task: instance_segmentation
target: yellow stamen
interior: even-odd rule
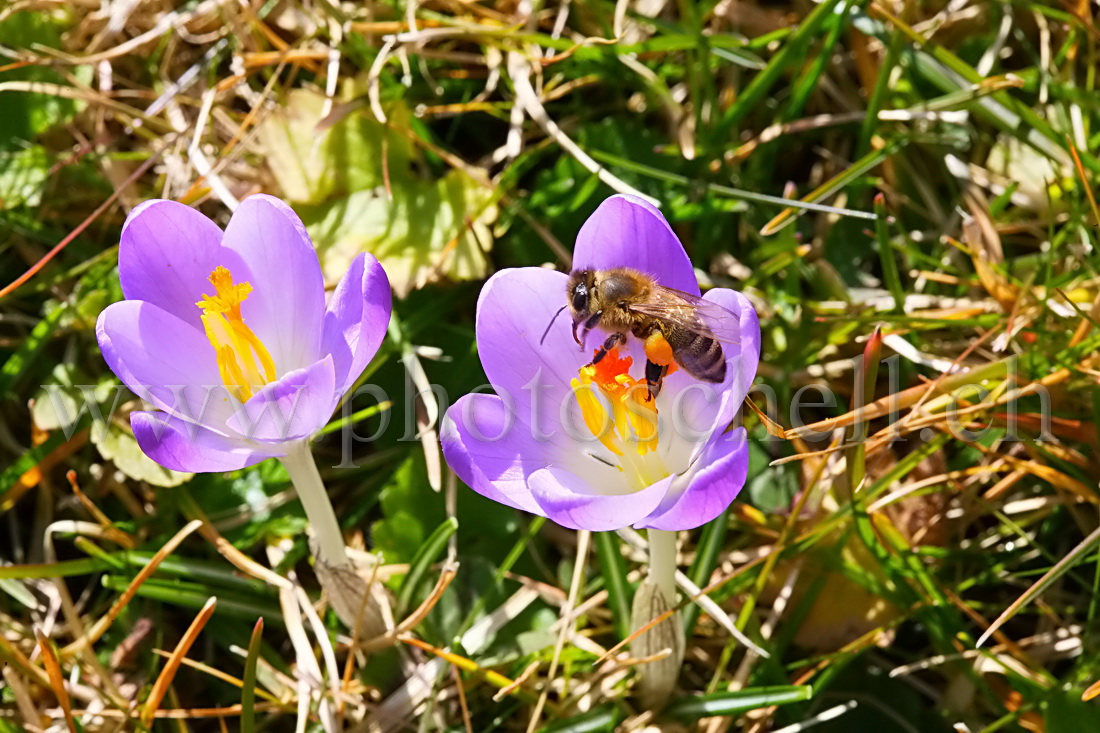
[[[270,354],[261,341],[244,322],[241,313],[241,303],[252,293],[252,287],[247,281],[235,285],[229,269],[219,266],[210,274],[209,279],[215,290],[215,295],[205,295],[196,305],[203,311],[202,320],[207,337],[215,351],[219,372],[224,384],[243,402],[253,397],[254,390],[276,380],[276,369]]]
[[[633,361],[631,357],[620,357],[614,348],[599,363],[582,367],[578,373],[579,379],[571,380],[575,395],[586,425],[609,451],[623,457],[626,443],[634,442],[637,455],[644,456],[657,448],[657,410],[646,383],[632,378],[628,373]],[[611,405],[611,415],[607,413],[606,407],[593,390],[592,385],[596,386]]]

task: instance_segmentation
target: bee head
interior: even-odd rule
[[[579,270],[572,273],[569,278],[567,286],[567,306],[571,312],[573,322],[572,327],[574,340],[583,347],[583,337],[578,334],[578,328],[584,324],[584,333],[593,326],[596,319],[593,318],[593,310],[598,310],[598,306],[594,308],[594,303],[598,303],[598,295],[596,283],[596,272],[591,270]]]
[[[573,316],[574,321],[583,320],[589,315],[592,292],[592,277],[590,271],[575,271],[570,277],[567,288],[568,304]]]

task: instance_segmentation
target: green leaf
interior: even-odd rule
[[[696,555],[688,572],[689,577],[699,588],[706,588],[710,582],[711,577],[718,565],[727,533],[731,508],[727,506],[719,516],[703,526],[696,548]],[[701,607],[695,602],[685,607],[682,614],[685,632],[688,636],[692,635]]]
[[[19,150],[0,154],[0,210],[12,208],[23,205],[35,207],[40,205],[44,186],[49,176],[49,156],[45,148],[39,145],[33,145]]]
[[[429,528],[438,526],[446,518],[437,494],[429,487],[422,456],[418,454],[408,457],[395,472],[381,495],[380,502],[384,518],[372,525],[371,536],[375,549],[380,552],[388,563],[412,562],[429,534]]]
[[[163,603],[194,610],[203,607],[210,596],[200,584],[175,581],[164,581],[155,578],[144,581],[139,587],[135,595]],[[233,617],[246,619],[252,622],[259,617],[267,618],[272,625],[285,626],[285,621],[274,597],[230,597],[223,594],[218,596],[218,603],[215,618]],[[115,575],[106,575],[101,580],[102,587],[119,592],[126,590],[132,582],[132,578]]]
[[[411,290],[444,277],[453,280],[483,279],[488,273],[487,253],[494,237],[491,228],[498,215],[496,203],[499,194],[457,168],[438,178],[420,173],[428,167],[410,140],[415,136],[408,109],[401,103],[391,104],[386,125],[376,121],[358,100],[335,105],[335,112],[322,119],[326,98],[315,91],[297,90],[288,95],[287,104],[269,117],[260,127],[259,137],[272,171],[285,197],[294,202],[317,248],[327,280],[338,281],[353,258],[361,252],[371,252],[383,263],[395,292],[402,297]],[[354,93],[353,82],[345,87],[345,97]]]
[[[335,281],[342,275],[350,261],[361,252],[370,252],[380,260],[396,293],[402,298],[412,290],[443,278],[457,281],[481,279],[488,275],[487,255],[492,243],[491,225],[497,217],[495,194],[461,171],[453,170],[437,181],[394,180],[391,185],[392,199],[383,191],[365,190],[316,206],[301,206],[298,210],[316,246],[327,279]]]
[[[34,596],[21,584],[15,580],[7,579],[0,579],[0,590],[8,595],[27,609],[37,609],[38,603]]]
[[[818,5],[806,16],[779,50],[772,57],[765,68],[755,75],[752,79],[738,95],[736,102],[726,111],[719,125],[720,129],[724,130],[739,123],[752,111],[761,109],[762,103],[771,89],[779,80],[789,66],[805,58],[805,49],[818,30],[835,12],[835,8],[840,0],[827,0]]]
[[[353,112],[356,102],[336,106],[339,121],[326,125],[322,119],[326,99],[321,93],[298,88],[289,94],[285,104],[269,116],[258,128],[258,139],[265,152],[268,164],[285,197],[296,204],[321,204],[332,198],[385,185],[386,168],[392,175],[403,176],[413,161],[414,151],[408,138],[383,125],[366,114]],[[393,127],[408,127],[408,115],[402,107],[391,111]]]
[[[38,579],[67,577],[97,572],[114,567],[113,564],[97,558],[83,558],[76,560],[72,560],[49,563],[9,565],[0,565],[0,580],[29,578]]]

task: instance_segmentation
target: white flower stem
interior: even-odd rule
[[[648,579],[658,587],[671,605],[675,605],[676,593],[675,577],[676,567],[676,532],[651,529],[647,531],[649,551],[649,570]]]
[[[304,509],[311,528],[317,540],[319,558],[331,566],[338,567],[350,565],[340,526],[313,458],[308,441],[299,441],[287,455],[279,459],[289,474]]]
[[[654,709],[662,707],[674,690],[681,669],[685,645],[683,626],[678,611],[653,626],[652,622],[676,608],[676,532],[649,529],[648,534],[649,565],[648,576],[637,589],[632,606],[632,629],[636,632],[648,626],[648,630],[635,637],[631,644],[633,657],[648,658],[662,653],[666,656],[640,666],[635,693],[644,706]]]

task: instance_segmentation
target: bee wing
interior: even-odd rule
[[[740,320],[737,315],[718,304],[679,290],[657,286],[651,298],[647,302],[633,303],[627,307],[633,312],[659,319],[721,342],[735,344],[740,343]]]

